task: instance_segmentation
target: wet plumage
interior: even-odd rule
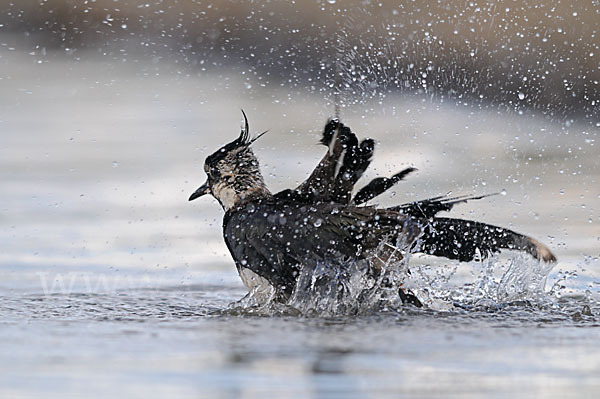
[[[247,120],[244,113],[245,125],[239,137],[206,158],[205,169],[208,176],[207,182],[193,193],[189,200],[211,193],[225,209],[223,224],[224,239],[242,279],[249,290],[264,290],[266,285],[272,287],[275,297],[284,301],[291,295],[299,275],[304,268],[322,264],[335,268],[351,262],[365,262],[375,276],[381,267],[375,259],[385,262],[385,253],[381,253],[381,244],[396,248],[401,241],[406,251],[427,254],[465,261],[486,257],[503,249],[521,250],[544,262],[555,262],[556,258],[547,247],[533,239],[503,228],[461,219],[437,217],[437,213],[450,210],[457,204],[482,198],[486,196],[438,197],[387,208],[379,208],[361,205],[381,194],[402,180],[416,169],[408,168],[390,177],[380,177],[367,184],[353,196],[355,186],[373,158],[374,141],[370,139],[359,141],[353,132],[337,120],[331,120],[326,125],[320,142],[328,147],[325,155],[307,179],[297,187],[273,194],[268,190],[261,175],[258,161],[249,146],[259,137],[250,138]]]

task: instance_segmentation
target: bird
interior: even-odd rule
[[[536,240],[508,229],[476,221],[437,216],[439,212],[451,210],[455,205],[484,198],[488,195],[450,197],[446,195],[383,208],[366,204],[415,172],[415,168],[406,168],[390,177],[377,177],[357,191],[355,187],[373,159],[375,144],[373,139],[358,140],[357,135],[337,118],[328,119],[319,142],[327,147],[325,154],[307,179],[296,187],[274,193],[269,190],[261,173],[259,161],[250,146],[267,132],[251,136],[247,115],[242,109],[243,123],[239,136],[207,157],[203,165],[208,180],[191,194],[189,201],[211,194],[225,211],[222,224],[224,241],[234,261],[241,280],[251,294],[263,293],[270,300],[286,303],[298,287],[303,271],[323,267],[340,270],[350,264],[364,265],[372,276],[378,276],[391,258],[404,256],[397,251],[400,244],[405,253],[421,253],[461,261],[483,259],[504,249],[523,251],[541,262],[554,263],[557,259],[548,247]],[[404,302],[419,306],[423,305],[411,292],[400,288],[398,294]]]

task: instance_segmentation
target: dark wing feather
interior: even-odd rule
[[[335,178],[335,182],[333,196],[332,200],[339,203],[350,203],[352,193],[354,186],[368,167],[371,161],[375,144],[372,139],[364,139],[359,145],[355,138],[347,147],[346,151],[343,155],[342,164]]]
[[[351,138],[346,135],[349,130],[340,129],[340,123],[334,119],[327,123],[323,132],[322,138],[320,142],[328,147],[328,151],[308,178],[294,190],[301,195],[309,195],[315,200],[326,200],[332,191],[336,173],[339,167],[339,161],[343,154],[346,146],[348,142]]]
[[[419,218],[429,219],[433,217],[438,213],[442,211],[450,211],[455,205],[472,200],[476,200],[488,197],[497,194],[485,194],[487,195],[471,196],[462,196],[454,197],[440,196],[413,202],[389,208],[388,209],[400,212]]]
[[[503,249],[509,249],[527,252],[535,258],[547,262],[555,262],[556,258],[547,247],[534,239],[507,229],[478,222],[459,219],[445,218],[433,218],[425,227],[418,246],[414,251],[461,261],[469,261],[474,260],[478,253],[484,258]]]
[[[320,142],[328,147],[328,151],[308,178],[294,190],[301,197],[309,196],[312,201],[331,201],[339,203],[349,203],[354,185],[362,175],[370,163],[374,148],[374,140],[366,139],[359,143],[355,134],[347,127],[334,118],[328,122],[325,128]]]
[[[354,197],[352,201],[354,204],[359,205],[364,203],[380,195],[392,187],[397,183],[402,180],[409,174],[418,169],[409,167],[394,175],[390,178],[382,177],[375,178],[359,191]]]

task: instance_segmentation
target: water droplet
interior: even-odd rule
[[[523,100],[525,98],[525,94],[521,92],[519,92],[518,95],[519,100]]]
[[[326,1],[330,4],[335,4],[336,2],[336,0],[328,0]]]
[[[315,220],[314,225],[316,227],[320,227],[322,224],[322,219],[319,218]]]
[[[114,168],[118,167],[118,163],[117,161],[113,161],[112,166]]]

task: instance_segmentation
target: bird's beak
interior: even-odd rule
[[[200,197],[206,194],[210,194],[210,188],[208,182],[207,182],[201,186],[189,197],[189,201],[191,201]]]

